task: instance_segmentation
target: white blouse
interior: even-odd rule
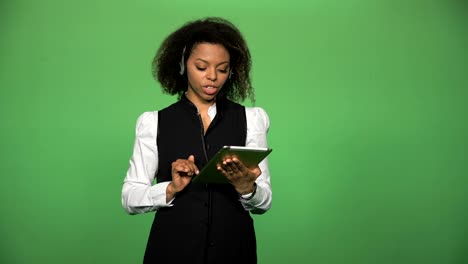
[[[166,202],[166,189],[170,181],[162,182],[152,185],[158,169],[158,148],[156,143],[158,119],[158,114],[156,110],[152,112],[145,112],[138,118],[136,128],[136,137],[129,168],[125,177],[122,190],[122,205],[126,212],[130,214],[137,214],[155,211],[162,207],[168,207],[173,206],[172,201]],[[262,173],[256,180],[257,189],[252,198],[250,194],[240,196],[240,201],[245,209],[253,213],[260,214],[265,212],[271,207],[272,193],[270,181],[270,174],[268,166],[268,160],[266,159],[259,164]],[[247,122],[247,131],[246,146],[253,147],[267,147],[267,133],[270,125],[267,113],[261,107],[245,107]],[[216,114],[216,104],[209,108],[208,114],[212,121]]]

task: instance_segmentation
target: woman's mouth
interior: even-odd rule
[[[218,89],[218,87],[214,86],[202,86],[203,91],[208,95],[213,95],[217,93]]]

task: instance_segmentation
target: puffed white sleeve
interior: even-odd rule
[[[140,115],[137,121],[136,128],[136,136],[132,156],[130,160],[130,164],[123,183],[122,192],[122,205],[126,212],[130,214],[137,214],[155,211],[160,208],[171,206],[171,201],[166,204],[166,191],[167,185],[171,182],[164,182],[153,185],[153,181],[158,169],[158,150],[156,140],[157,133],[158,115],[157,111],[152,112],[146,112]]]
[[[262,214],[270,209],[272,200],[272,192],[270,180],[270,173],[268,165],[268,158],[265,158],[259,165],[262,172],[260,176],[256,180],[256,191],[252,194],[244,196],[241,196],[240,200],[244,208],[254,214]],[[246,146],[251,147],[268,147],[267,140],[267,135],[270,124],[269,118],[265,110],[259,107],[246,107],[247,127],[247,131]]]

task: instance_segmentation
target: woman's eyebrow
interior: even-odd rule
[[[209,62],[203,59],[199,58],[195,59],[203,62],[207,64],[211,64]],[[219,63],[216,65],[218,66],[222,64],[229,63],[229,61],[224,61]]]

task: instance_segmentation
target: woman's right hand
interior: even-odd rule
[[[198,174],[199,170],[195,164],[195,159],[193,155],[189,155],[188,159],[178,159],[172,163],[172,179],[171,183],[167,186],[166,193],[166,202],[168,202],[174,198],[176,194],[184,189],[191,181],[193,176]]]

